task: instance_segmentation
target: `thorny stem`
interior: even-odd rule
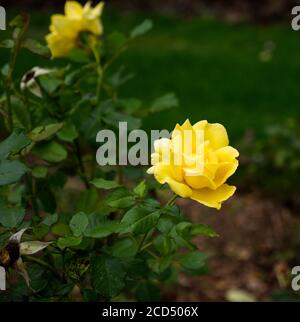
[[[170,206],[174,205],[175,202],[178,197],[178,195],[174,194],[171,199],[167,202],[166,206]]]
[[[149,249],[145,250],[152,256],[156,259],[159,259],[159,257],[151,251]]]
[[[96,95],[96,102],[98,103],[100,99],[101,90],[102,86],[103,75],[103,71],[101,67],[101,63],[100,56],[96,50],[97,49],[93,48],[93,52],[97,66],[96,70],[97,72],[97,78]]]
[[[22,40],[24,35],[27,30],[29,24],[29,20],[26,16],[25,19],[27,19],[23,28],[18,36],[15,40],[14,46],[12,50],[12,53],[11,58],[9,64],[9,69],[7,77],[6,83],[4,86],[6,95],[8,115],[8,123],[9,131],[12,132],[13,130],[13,116],[11,100],[11,90],[13,86],[13,75],[15,68],[18,53],[21,46]]]
[[[148,243],[145,245],[143,245],[148,236],[151,232],[151,231],[145,234],[144,235],[140,243],[138,248],[138,252],[145,250],[150,253],[150,252],[147,248],[151,246],[153,243],[152,241]],[[178,197],[178,195],[174,194],[167,203],[166,206],[170,206],[174,205],[175,202]]]
[[[128,47],[129,41],[127,41],[124,45],[120,47],[118,51],[107,61],[103,67],[102,69],[101,64],[100,57],[99,55],[95,48],[93,50],[94,55],[97,65],[97,73],[98,77],[97,82],[96,96],[97,102],[98,103],[100,98],[101,90],[103,84],[104,74],[106,71],[110,66]],[[115,98],[114,96],[113,99]]]
[[[96,95],[97,103],[99,102],[100,98],[102,83],[103,74],[102,71],[100,64],[97,68],[97,74],[98,76],[97,80],[97,84]]]
[[[129,41],[127,41],[124,45],[120,47],[118,51],[112,56],[110,60],[108,60],[103,68],[103,72],[105,72],[116,59],[128,48]]]
[[[147,238],[148,238],[152,231],[148,231],[150,232],[144,234],[142,238],[138,247],[138,251],[137,251],[138,253],[143,249],[143,245]]]
[[[141,248],[141,252],[142,251],[146,249],[154,243],[152,241],[148,243]]]

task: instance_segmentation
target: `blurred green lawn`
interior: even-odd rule
[[[157,16],[150,16],[154,23],[154,29],[148,34],[134,44],[121,60],[127,71],[135,73],[136,77],[123,87],[122,92],[123,96],[136,96],[148,101],[166,92],[175,92],[180,99],[180,108],[152,116],[143,122],[146,128],[163,128],[172,129],[176,122],[182,122],[189,117],[193,123],[203,118],[213,122],[221,122],[226,126],[233,141],[239,141],[247,129],[253,128],[260,135],[267,123],[280,122],[285,118],[299,114],[300,90],[300,33],[292,31],[288,22],[268,26],[246,25],[233,26],[210,19],[194,18],[190,20]],[[107,32],[117,29],[125,33],[146,17],[141,14],[126,14],[113,11],[104,14],[105,28]],[[48,28],[50,14],[40,12],[32,15],[31,35],[42,39]],[[18,73],[21,74],[33,66],[46,64],[44,60],[24,52],[18,62]],[[276,45],[271,61],[263,62],[258,58],[266,43],[271,41]],[[0,49],[0,59],[3,64],[6,60],[5,49]]]

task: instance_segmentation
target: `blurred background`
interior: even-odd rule
[[[180,276],[177,287],[165,286],[164,299],[194,301],[215,300],[300,300],[300,294],[291,290],[291,268],[300,264],[300,60],[300,33],[291,29],[291,8],[298,2],[289,0],[132,0],[107,0],[103,21],[107,32],[117,29],[128,33],[132,27],[147,17],[154,21],[154,29],[134,44],[121,60],[127,71],[135,74],[134,78],[124,86],[121,92],[124,97],[137,96],[148,102],[166,92],[175,92],[180,101],[180,108],[144,119],[145,129],[172,129],[177,121],[181,123],[187,118],[194,122],[203,119],[224,124],[229,133],[231,144],[241,150],[240,167],[231,182],[238,186],[238,193],[219,211],[209,210],[190,201],[180,200],[185,213],[195,221],[211,224],[221,236],[213,239],[201,238],[197,240],[199,247],[210,254],[210,272],[206,275],[194,277]],[[9,18],[23,10],[31,15],[30,35],[42,40],[48,31],[51,13],[63,11],[64,1],[9,0],[0,2],[6,8]],[[50,62],[24,52],[18,62],[17,71],[20,77],[33,66],[52,65]],[[7,57],[6,50],[0,50],[0,61],[5,64]],[[5,37],[5,32],[1,32],[0,38]]]

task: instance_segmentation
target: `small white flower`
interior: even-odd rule
[[[49,69],[45,69],[38,67],[34,67],[25,74],[22,78],[20,87],[23,92],[26,88],[27,89],[34,95],[40,97],[42,97],[42,93],[39,85],[37,81],[35,80],[40,76],[41,76],[49,74],[54,71]]]
[[[21,238],[26,230],[26,228],[16,233],[9,238],[8,243],[3,251],[6,254],[5,258],[5,262],[2,263],[3,266],[0,266],[0,290],[6,290],[6,272],[5,268],[12,266],[15,267],[24,278],[29,288],[30,280],[21,257],[23,255],[31,255],[35,254],[44,249],[52,243],[50,242],[31,241],[25,242],[21,242]]]

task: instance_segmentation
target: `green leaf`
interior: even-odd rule
[[[148,264],[152,270],[153,271],[158,274],[163,274],[161,273],[166,272],[167,269],[170,268],[172,262],[173,256],[173,254],[167,254],[167,253],[162,256],[162,257],[157,259],[155,258],[151,258],[148,260]]]
[[[91,213],[95,211],[99,208],[99,196],[97,191],[95,188],[91,187],[91,189],[84,191],[81,193],[77,204],[76,207],[77,211],[81,211],[87,213]]]
[[[180,210],[180,208],[176,205],[169,206],[171,205],[167,206],[166,206],[162,209],[163,213],[169,216],[175,217],[174,218],[179,220],[183,220],[183,217]]]
[[[154,245],[157,251],[161,253],[161,255],[165,256],[169,254],[171,250],[172,246],[172,244],[171,239],[167,236],[162,235],[158,235],[154,240],[153,246]]]
[[[0,186],[11,184],[17,182],[28,170],[28,169],[24,164],[17,160],[9,161],[11,160],[3,160],[1,161],[0,162]]]
[[[68,247],[74,247],[79,245],[82,241],[82,237],[69,236],[67,237],[60,237],[57,242],[57,245],[60,249],[64,249]]]
[[[86,229],[89,223],[89,222],[88,218],[86,214],[82,212],[78,212],[80,213],[75,214],[72,218],[69,225],[75,237],[76,235],[77,237],[82,235]]]
[[[119,258],[124,258],[133,257],[136,255],[138,248],[138,244],[136,240],[135,239],[127,238],[123,238],[125,239],[118,240],[117,239],[113,245],[112,244],[111,251],[112,255]]]
[[[146,192],[146,187],[145,180],[143,180],[139,185],[134,188],[133,192],[141,198],[144,197],[144,196]]]
[[[172,228],[168,235],[171,237],[174,244],[174,246],[179,247],[186,247],[190,249],[190,250],[194,250],[195,246],[190,242],[192,236],[190,234],[190,229],[192,225],[192,223],[188,222],[181,222]]]
[[[206,265],[207,259],[207,255],[203,253],[196,251],[194,251],[182,256],[180,259],[180,263],[183,268],[189,270],[197,270],[202,268]]]
[[[130,80],[134,77],[134,74],[124,74],[124,68],[123,66],[119,68],[119,70],[110,77],[109,77],[108,81],[110,85],[116,88],[117,88],[124,84]]]
[[[51,226],[55,224],[58,220],[58,214],[54,214],[52,215],[48,215],[47,218],[46,216],[42,222],[42,224],[43,224],[50,227]]]
[[[0,202],[0,223],[5,227],[9,228],[13,228],[18,227],[21,223],[25,215],[25,209],[20,207],[10,207],[6,206],[3,202]]]
[[[3,40],[0,42],[0,46],[1,48],[12,49],[14,46],[14,41],[10,39],[5,39],[7,40]]]
[[[71,232],[69,226],[67,224],[60,222],[58,222],[53,226],[51,230],[53,234],[60,236],[65,236],[70,234]]]
[[[106,200],[107,205],[113,208],[128,208],[134,205],[136,197],[129,194],[131,193],[125,188],[121,188],[117,190],[116,190],[109,195]]]
[[[174,221],[172,217],[167,216],[165,217],[160,218],[159,222],[157,227],[160,232],[164,234],[168,234],[174,226]]]
[[[161,211],[157,211],[155,212],[150,214],[142,218],[136,222],[133,226],[133,232],[136,234],[143,234],[148,232],[153,228],[155,227],[158,222],[161,213],[159,212]]]
[[[185,222],[181,222],[176,225],[175,228],[178,234],[179,233],[180,235],[184,235],[189,232],[189,228],[193,227],[191,222],[183,221]]]
[[[119,259],[105,256],[104,254],[100,256],[93,256],[91,260],[91,266],[90,264],[91,271],[91,275],[92,285],[95,291],[105,298],[110,299],[116,296],[121,292],[124,287],[125,272],[123,269],[122,263]]]
[[[32,169],[32,173],[33,177],[38,178],[36,179],[41,179],[46,177],[48,172],[48,168],[44,166],[36,166],[36,167]]]
[[[2,68],[1,69],[1,73],[4,77],[8,77],[9,73],[10,68],[9,70],[9,64],[4,64]]]
[[[101,178],[94,178],[90,183],[94,185],[96,188],[100,189],[104,189],[108,190],[113,189],[120,187],[120,186],[117,182],[103,179]]]
[[[32,130],[29,134],[30,139],[35,142],[37,142],[49,139],[51,137],[57,133],[62,128],[64,124],[62,123],[54,123],[44,126],[39,126]]]
[[[18,152],[23,148],[29,144],[30,144],[30,140],[26,137],[22,130],[18,129],[16,129],[10,136],[0,143],[0,160],[3,159],[7,158],[10,154],[14,154]]]
[[[126,212],[126,213],[121,221],[122,226],[120,232],[122,233],[126,233],[132,231],[137,234],[142,234],[146,233],[156,226],[157,223],[161,214],[162,213],[158,210],[159,211],[150,212],[146,209],[140,206],[138,206],[133,208]]]
[[[105,221],[107,222],[103,222],[98,226],[92,229],[88,229],[85,231],[85,235],[86,237],[99,238],[103,238],[108,236],[114,233],[118,233],[120,230],[120,223],[117,221]]]
[[[210,237],[214,237],[218,236],[214,229],[206,225],[202,224],[194,224],[191,228],[190,232],[192,236],[198,235],[202,235]]]
[[[138,99],[134,98],[130,98],[126,99],[123,99],[119,100],[120,103],[123,109],[129,114],[131,114],[139,112],[142,110],[142,101]]]
[[[148,215],[149,213],[146,209],[140,206],[136,206],[126,212],[124,216],[121,221],[121,222],[124,226],[128,228],[142,218]]]
[[[54,78],[53,76],[47,75],[43,75],[38,78],[38,82],[47,93],[48,94],[53,94],[63,83],[64,82],[60,79]]]
[[[44,57],[49,58],[51,57],[51,53],[48,47],[46,46],[44,46],[37,41],[33,39],[25,39],[22,44],[22,47],[27,49],[31,52],[38,55]]]
[[[49,226],[42,224],[40,224],[38,225],[34,227],[33,227],[32,231],[35,238],[35,239],[40,240],[44,238],[49,232],[50,229]]]
[[[51,272],[49,272],[49,270],[42,268],[40,265],[36,264],[31,264],[28,268],[28,272],[30,279],[30,285],[32,289],[36,292],[39,292],[46,288],[50,281],[51,277]]]
[[[42,159],[49,162],[60,162],[66,159],[67,157],[67,152],[65,148],[60,144],[56,142],[48,142],[44,144],[34,148],[33,153]]]
[[[119,208],[123,209],[124,208],[128,208],[132,206],[135,202],[135,197],[131,196],[127,196],[116,200],[108,201],[107,203],[110,207],[115,208]]]
[[[168,93],[163,96],[156,99],[152,104],[150,108],[150,112],[153,113],[159,112],[172,108],[178,107],[179,105],[179,103],[177,97],[172,93]]]
[[[74,124],[70,123],[65,123],[63,127],[57,134],[58,138],[63,141],[69,142],[73,142],[78,136],[78,133],[76,128]]]
[[[148,19],[147,19],[133,29],[130,34],[130,38],[133,39],[143,35],[148,32],[148,31],[152,29],[153,25],[152,21]]]
[[[12,107],[15,119],[16,124],[20,124],[20,127],[24,128],[28,131],[31,127],[31,111],[24,106],[24,101],[22,101],[19,97],[13,96],[11,98]]]
[[[103,120],[109,125],[113,126],[118,129],[120,121],[121,122],[127,122],[127,126],[129,131],[134,130],[140,128],[142,123],[141,119],[119,112],[114,111],[110,111],[103,116]]]

